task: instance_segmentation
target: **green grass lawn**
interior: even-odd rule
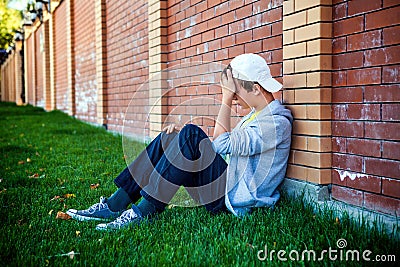
[[[1,265],[24,266],[65,266],[69,265],[94,266],[256,266],[270,264],[277,266],[287,265],[302,266],[342,266],[381,265],[382,263],[362,261],[362,251],[369,250],[373,253],[366,256],[372,260],[377,255],[396,255],[397,264],[400,260],[399,243],[392,236],[384,233],[377,227],[368,228],[365,224],[358,225],[345,216],[339,222],[329,211],[315,214],[312,208],[301,201],[283,197],[274,210],[260,209],[242,220],[227,214],[212,216],[201,207],[193,208],[174,207],[165,211],[157,220],[117,232],[99,232],[94,229],[96,223],[56,219],[57,212],[73,208],[86,208],[98,201],[100,196],[108,196],[114,192],[113,178],[126,166],[123,155],[121,138],[102,129],[81,122],[58,111],[48,112],[31,106],[19,107],[9,103],[0,103],[0,239],[0,255]],[[352,261],[350,256],[346,262],[345,255],[347,250],[359,250],[360,261]],[[308,260],[308,255],[302,262],[301,255],[304,250],[315,250],[317,260]],[[340,250],[336,244],[339,239],[345,239],[348,245]],[[332,261],[327,253],[323,254],[323,260],[319,261],[322,251],[330,249],[338,252],[331,251]],[[296,258],[296,253],[291,250],[299,252],[300,261],[293,261],[288,257]],[[135,149],[139,152],[145,147],[137,142]],[[264,258],[266,249],[269,257],[261,262],[258,257]],[[278,250],[281,258],[287,258],[287,263],[278,259]],[[75,255],[71,257],[63,255],[73,251]],[[100,184],[96,189],[91,189],[91,184]],[[384,265],[396,265],[393,261]]]

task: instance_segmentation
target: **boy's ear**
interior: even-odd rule
[[[263,90],[259,84],[254,84],[253,89],[253,91],[251,91],[255,94],[253,95],[257,95],[261,94],[261,90]]]

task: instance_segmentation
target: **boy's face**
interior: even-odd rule
[[[246,110],[250,108],[251,108],[252,94],[253,93],[249,92],[244,88],[241,85],[235,78],[234,81],[236,85],[236,92],[233,99],[236,102],[234,103],[238,105],[242,108],[240,109]]]
[[[260,102],[265,102],[265,99],[262,97],[260,97],[260,90],[264,90],[257,84],[258,85],[253,85],[253,87],[251,91],[250,92],[248,87],[247,89],[243,87],[243,83],[239,82],[237,79],[232,77],[235,84],[235,93],[233,97],[234,104],[240,106],[241,110],[245,111],[246,112],[251,108],[260,105]],[[229,64],[223,71],[221,75],[221,80],[224,76],[226,80],[227,78],[227,71],[229,68],[232,72],[232,68]]]
[[[240,106],[242,110],[247,112],[250,108],[255,108],[265,104],[266,100],[262,92],[264,89],[257,84],[253,85],[253,87],[251,91],[246,90],[242,85],[240,85],[242,84],[235,79],[234,80],[236,87],[236,92],[233,99],[235,103],[236,104]]]

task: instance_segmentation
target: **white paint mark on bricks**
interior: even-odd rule
[[[197,24],[196,17],[194,16],[193,15],[190,19],[190,26],[193,26]]]
[[[192,28],[187,28],[185,31],[185,38],[191,37],[192,32]]]
[[[352,172],[345,170],[347,171],[341,170],[337,170],[338,173],[340,177],[340,180],[343,181],[348,177],[352,181],[358,178],[368,178],[368,175],[359,173]]]

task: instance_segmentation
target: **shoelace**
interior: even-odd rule
[[[97,203],[91,206],[88,210],[89,213],[93,213],[97,210],[100,210],[107,207],[107,205],[108,204],[104,203],[104,199],[102,196],[100,199],[100,203]]]
[[[131,209],[130,209],[126,211],[119,217],[113,222],[112,223],[112,224],[116,224],[118,225],[123,224],[130,221],[135,218],[138,217],[136,213]]]

